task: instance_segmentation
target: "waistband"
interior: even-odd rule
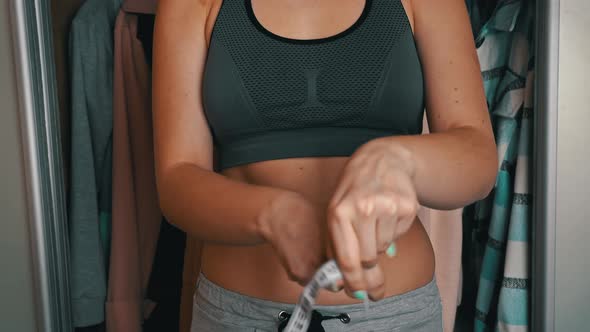
[[[294,310],[295,303],[284,303],[265,300],[238,293],[224,288],[207,279],[202,272],[198,277],[195,299],[195,305],[199,306],[215,316],[223,317],[224,321],[234,324],[239,324],[245,320],[254,321],[261,327],[267,326],[271,323],[276,324],[279,320],[279,312],[284,311],[290,313]],[[355,323],[402,315],[433,307],[433,303],[440,304],[440,297],[435,277],[428,284],[405,293],[385,298],[377,302],[371,302],[367,312],[363,303],[338,305],[317,305],[313,308],[323,315],[337,315],[345,313],[350,317],[351,323]]]

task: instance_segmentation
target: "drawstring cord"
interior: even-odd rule
[[[323,315],[315,310],[312,311],[312,316],[309,327],[307,331],[310,332],[326,332],[321,324],[324,320],[339,319],[342,323],[347,324],[350,322],[350,317],[347,313],[342,313],[338,315]],[[286,327],[291,316],[291,314],[284,311],[280,311],[278,316],[280,323],[278,328],[278,332],[283,331],[285,327]]]

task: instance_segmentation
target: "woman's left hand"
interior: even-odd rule
[[[348,294],[358,299],[368,296],[374,301],[383,298],[385,290],[383,272],[378,263],[378,254],[388,251],[389,256],[394,254],[395,247],[388,249],[398,237],[406,232],[414,221],[419,206],[413,180],[414,165],[409,152],[402,147],[377,139],[367,143],[356,150],[349,160],[343,171],[338,185],[330,202],[328,210],[328,226],[332,251],[344,277],[344,287]]]

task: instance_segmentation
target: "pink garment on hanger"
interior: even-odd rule
[[[151,83],[149,69],[141,42],[136,38],[137,24],[137,16],[121,10],[115,23],[114,68],[113,138],[112,237],[109,278],[106,312],[107,332],[141,332],[142,321],[148,317],[155,304],[146,299],[146,291],[154,258],[162,215],[157,197],[155,178],[152,135],[150,87]]]
[[[463,209],[444,211],[421,207],[419,210],[418,215],[428,234],[434,249],[435,257],[435,272],[437,284],[441,297],[443,309],[443,323],[445,332],[453,332],[454,328],[457,307],[460,301],[461,279],[462,232],[462,213]],[[428,134],[429,130],[426,116],[424,116],[423,127],[423,134]]]
[[[130,13],[155,14],[156,8],[157,0],[124,0],[122,4],[122,9],[127,12]]]

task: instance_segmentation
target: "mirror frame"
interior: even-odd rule
[[[62,165],[59,112],[57,99],[55,66],[53,48],[53,31],[51,21],[50,1],[40,0],[11,0],[10,5],[13,42],[19,103],[19,120],[23,149],[24,171],[27,194],[27,217],[28,227],[31,235],[30,242],[33,264],[33,280],[38,331],[54,332],[72,331],[71,309],[69,281],[69,254],[64,169]]]
[[[560,0],[536,0],[536,37],[535,95],[533,163],[533,205],[531,245],[530,249],[531,255],[531,304],[531,331],[553,332],[555,328],[555,281],[556,251],[557,153],[557,133],[559,81],[559,46]]]

